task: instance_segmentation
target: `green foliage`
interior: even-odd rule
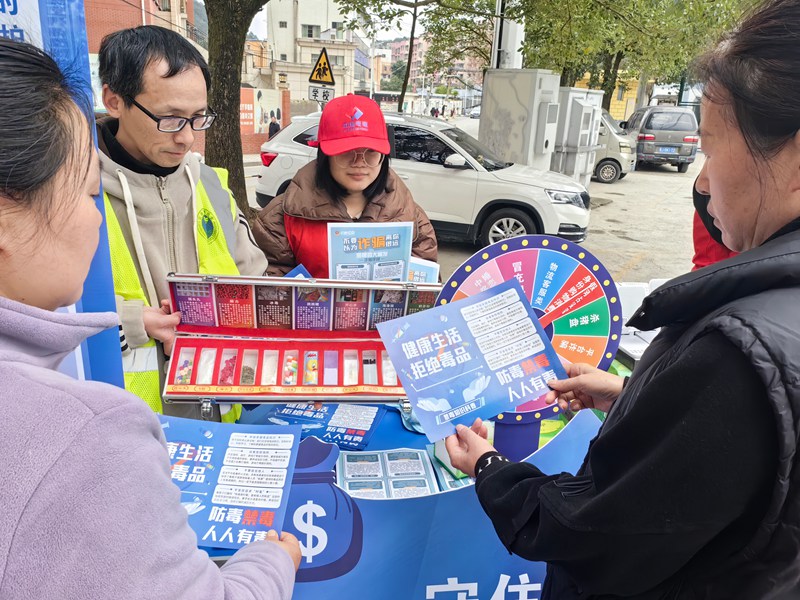
[[[388,91],[401,91],[402,89],[403,83],[406,77],[406,63],[399,61],[392,65],[392,75],[390,79],[385,79],[381,81],[381,90]]]
[[[510,13],[525,18],[526,34],[524,49],[526,66],[594,73],[594,80],[602,86],[603,74],[619,53],[623,57],[621,68],[634,77],[643,72],[659,79],[669,80],[679,78],[689,65],[691,60],[717,39],[740,15],[744,0],[514,0]]]
[[[495,6],[494,0],[445,0],[432,6],[422,14],[420,21],[431,44],[425,58],[424,71],[429,74],[447,72],[456,62],[468,55],[480,59],[484,66],[490,64],[494,21],[493,15]]]

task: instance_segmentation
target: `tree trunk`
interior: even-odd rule
[[[648,105],[650,101],[648,89],[648,83],[649,77],[648,73],[643,71],[640,75],[637,91],[635,109],[638,109]],[[630,115],[626,115],[627,118]]]
[[[565,66],[562,71],[560,78],[560,87],[574,87],[578,80],[584,73],[580,73],[581,69],[577,68],[567,67]]]
[[[620,51],[613,55],[606,55],[604,59],[604,66],[602,88],[604,92],[602,105],[604,109],[609,110],[612,98],[617,86],[619,68],[624,54]]]
[[[205,153],[207,165],[226,168],[229,174],[228,185],[233,194],[240,209],[249,218],[255,213],[248,204],[244,173],[240,127],[240,104],[241,66],[248,27],[260,6],[252,2],[242,2],[235,0],[206,0],[209,32],[209,62],[212,84],[209,100],[209,104],[219,115],[211,128],[207,131]]]
[[[410,75],[413,55],[415,30],[417,19],[417,7],[415,3],[412,14],[412,24],[409,42],[409,49],[407,61],[405,77],[404,78],[398,103],[398,112],[403,113],[403,108],[405,95],[407,88]]]

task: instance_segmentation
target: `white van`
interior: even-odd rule
[[[634,170],[636,161],[635,142],[631,142],[631,138],[616,122],[604,108],[602,115],[598,139],[598,144],[604,146],[596,152],[596,158],[594,176],[599,182],[609,184],[623,178],[630,172]]]

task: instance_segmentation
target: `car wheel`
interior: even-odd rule
[[[643,161],[637,161],[635,166],[635,170],[642,170],[645,166],[647,164]]]
[[[598,165],[596,169],[595,174],[599,182],[609,184],[616,182],[620,177],[621,170],[618,164],[611,160],[603,160]]]
[[[680,163],[677,165],[677,169],[679,173],[685,173],[687,172],[689,167],[689,163]]]
[[[521,210],[510,208],[504,208],[491,213],[485,221],[481,230],[480,241],[484,247],[501,240],[518,236],[537,233],[536,227],[532,218]]]

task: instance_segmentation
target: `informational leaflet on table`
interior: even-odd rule
[[[364,448],[377,428],[386,411],[386,407],[380,406],[324,403],[317,410],[313,404],[301,403],[290,403],[276,406],[267,414],[267,421],[276,425],[298,425],[302,427],[302,437],[314,436],[326,442],[335,444],[343,449],[359,450]]]
[[[455,432],[455,424],[470,425],[475,418],[490,418],[524,403],[533,402],[532,409],[546,406],[542,398],[549,390],[547,383],[550,379],[565,378],[566,374],[548,338],[545,334],[518,281],[512,279],[477,295],[378,325],[378,330],[417,416],[430,441],[434,442]]]
[[[329,275],[332,279],[367,281],[404,281],[408,279],[413,233],[413,224],[409,222],[394,222],[392,223],[328,223],[328,234]]]
[[[341,452],[337,462],[337,484],[352,496],[362,498],[381,499],[425,496],[439,491],[429,456],[424,449],[402,449],[371,452]]]
[[[440,267],[438,263],[412,256],[409,261],[409,275],[408,280],[417,283],[437,283],[439,277]]]
[[[196,533],[199,546],[236,549],[258,540],[264,540],[269,529],[282,530],[301,433],[301,426],[233,425],[159,415],[166,440],[171,464],[171,478],[181,493],[181,501],[189,516],[189,523]]]

